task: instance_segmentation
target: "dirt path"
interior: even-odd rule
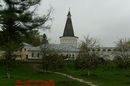
[[[67,77],[71,79],[76,80],[82,83],[88,84],[90,86],[99,86],[97,85],[96,85],[91,82],[86,81],[82,79],[74,77],[70,75],[63,73],[58,72],[46,71],[52,73],[53,73]]]

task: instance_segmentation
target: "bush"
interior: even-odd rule
[[[91,68],[96,67],[100,65],[105,65],[106,63],[106,62],[102,57],[101,59],[98,55],[97,56],[94,52],[93,55],[88,55],[90,54],[80,57],[82,56],[77,57],[76,61],[75,62],[75,66],[78,68]]]
[[[49,70],[47,69],[51,70],[49,69],[57,69],[65,67],[64,66],[64,62],[65,64],[64,59],[63,57],[58,55],[59,54],[52,54],[54,55],[50,55],[43,57],[43,69]]]
[[[106,61],[102,58],[100,58],[100,53],[97,51],[100,50],[99,44],[98,44],[96,40],[88,36],[84,38],[86,39],[83,41],[82,42],[80,46],[80,49],[79,54],[75,62],[76,67],[81,68],[90,68],[88,67],[92,68],[90,67],[96,67],[100,64],[104,64],[105,62]]]
[[[118,56],[114,58],[113,62],[115,63],[116,67],[121,68],[126,68],[130,67],[130,60],[127,58],[122,58]]]

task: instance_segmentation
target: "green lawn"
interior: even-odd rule
[[[5,73],[5,72],[1,66],[0,69],[0,86],[15,86],[15,80],[23,80],[21,81],[30,80],[54,80],[55,82],[55,86],[86,86],[88,85],[72,80],[67,78],[59,75],[48,73],[40,73],[34,70],[34,68],[33,70],[31,66],[26,64],[22,65],[20,63],[20,65],[18,64],[11,73],[12,74],[12,78],[10,79],[3,78]]]
[[[53,71],[57,71],[69,74],[70,75],[72,75],[76,77],[81,78],[87,81],[90,81],[100,86],[130,86],[130,68],[126,69],[118,69],[114,68],[112,69],[102,68],[97,68],[87,69],[83,70],[74,68],[74,65],[73,67],[71,63],[70,65],[67,65],[64,69],[60,70],[55,70]],[[5,72],[1,66],[0,69],[0,86],[15,86],[15,80],[24,80],[22,81],[29,80],[54,80],[56,86],[87,86],[86,84],[80,83],[80,82],[69,79],[68,78],[63,76],[50,73],[40,73],[33,69],[31,65],[29,64],[17,64],[17,65],[11,73],[12,75],[12,79],[8,79],[4,78],[3,77],[5,73]],[[89,70],[90,75],[88,77],[88,72]]]
[[[87,70],[89,69],[83,69],[85,70],[78,69],[68,66],[68,69],[66,66],[66,69],[62,70],[58,70],[58,71],[66,73],[74,76],[77,77],[81,78],[87,81],[90,81],[100,86],[130,86],[130,68],[126,69],[116,69],[118,68],[109,69],[101,67],[102,68],[94,68]],[[90,74],[88,77],[88,70]]]

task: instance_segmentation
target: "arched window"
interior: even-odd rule
[[[69,58],[71,58],[71,54],[69,54]]]
[[[37,55],[38,59],[40,55],[38,52]]]
[[[65,55],[61,54],[60,56],[63,57]]]
[[[103,49],[103,51],[106,51],[106,49]]]
[[[28,55],[26,55],[26,59],[28,59]]]
[[[92,49],[92,51],[95,51],[95,49]]]
[[[72,57],[74,57],[74,54],[72,54]]]
[[[100,49],[97,49],[97,51],[100,51]]]
[[[32,53],[32,57],[34,57],[34,53]]]
[[[111,49],[108,49],[108,51],[111,51]]]
[[[73,61],[75,57],[73,53],[72,56]]]

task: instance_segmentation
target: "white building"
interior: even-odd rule
[[[63,34],[64,35],[60,37],[60,44],[48,44],[44,45],[44,44],[40,46],[34,47],[28,44],[25,44],[25,46],[23,50],[27,52],[25,53],[23,58],[26,60],[27,59],[40,59],[42,57],[40,53],[41,53],[41,49],[45,48],[45,47],[49,49],[55,50],[57,51],[59,55],[63,55],[69,57],[65,59],[67,59],[70,60],[68,59],[73,60],[71,59],[75,60],[79,52],[79,50],[77,46],[78,37],[75,36],[74,33],[72,22],[71,18],[71,14],[69,10],[67,17],[67,20],[65,26]],[[114,49],[116,48],[113,47],[103,47],[99,49],[94,48],[96,49],[92,49],[89,51],[98,52],[99,52],[100,56],[101,57],[105,59],[113,60],[114,56],[115,58],[115,53],[119,53],[119,51],[115,51]],[[44,36],[45,37],[46,37],[45,33]]]
[[[32,59],[39,59],[41,58],[41,54],[39,53],[41,53],[41,49],[46,47],[53,50],[56,50],[57,51],[59,55],[67,56],[68,58],[65,59],[76,59],[77,55],[78,55],[79,49],[77,47],[78,36],[77,38],[74,34],[74,32],[71,18],[71,14],[69,10],[67,17],[67,20],[65,26],[63,34],[64,35],[60,37],[60,44],[46,44],[46,46],[44,44],[40,46],[34,47],[26,44],[26,47],[24,47],[28,49],[24,49],[28,51],[26,51],[26,55],[23,56],[27,56],[23,58]],[[46,37],[45,33],[44,36],[45,37]]]
[[[45,48],[46,46],[48,49],[55,50],[57,51],[59,55],[63,55],[67,57],[69,57],[65,59],[70,60],[68,59],[73,60],[71,59],[75,60],[79,52],[78,46],[77,44],[78,38],[79,37],[75,36],[72,22],[71,17],[71,15],[70,10],[68,13],[66,22],[63,34],[63,36],[59,37],[60,39],[60,44],[48,44],[44,45],[44,44],[40,46],[35,47],[29,44],[25,43],[23,43],[24,47],[21,51],[14,52],[16,53],[18,57],[17,56],[18,61],[19,59],[23,60],[32,59],[41,59],[42,55],[41,57],[41,49]],[[89,51],[98,52],[99,52],[100,56],[101,57],[105,59],[107,59],[112,60],[115,56],[115,54],[119,54],[121,52],[117,50],[113,50],[116,48],[114,47],[103,47],[99,49],[94,48],[96,49],[92,49]],[[4,51],[0,51],[0,58],[1,60],[3,53],[4,55]],[[127,52],[125,53],[128,53],[130,57],[130,55],[129,51]],[[46,36],[44,33],[44,37],[46,38]]]

